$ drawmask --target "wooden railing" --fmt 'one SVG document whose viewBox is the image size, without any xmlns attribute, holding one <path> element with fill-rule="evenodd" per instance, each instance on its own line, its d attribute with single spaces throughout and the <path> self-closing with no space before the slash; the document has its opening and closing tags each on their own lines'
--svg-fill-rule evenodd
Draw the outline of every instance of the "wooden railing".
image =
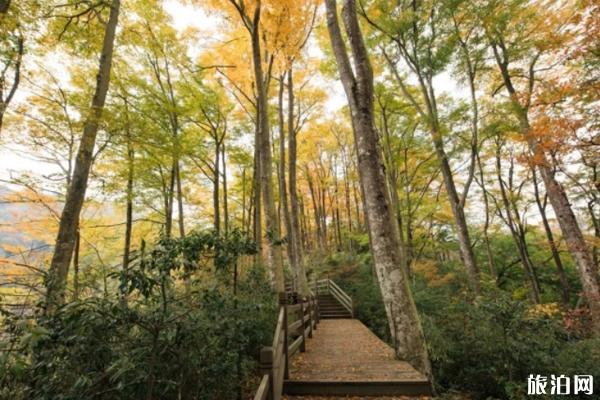
<svg viewBox="0 0 600 400">
<path fill-rule="evenodd" d="M 313 290 L 316 295 L 327 293 L 331 294 L 335 299 L 339 301 L 342 306 L 348 310 L 354 318 L 354 307 L 352 298 L 346 293 L 332 280 L 327 278 L 316 281 L 313 285 Z"/>
<path fill-rule="evenodd" d="M 319 322 L 318 301 L 313 295 L 295 301 L 296 294 L 290 293 L 280 293 L 279 300 L 280 305 L 277 322 L 272 345 L 261 349 L 260 356 L 260 366 L 262 377 L 253 400 L 281 400 L 284 380 L 289 378 L 289 358 L 298 351 L 304 352 L 307 338 L 311 338 Z"/>
</svg>

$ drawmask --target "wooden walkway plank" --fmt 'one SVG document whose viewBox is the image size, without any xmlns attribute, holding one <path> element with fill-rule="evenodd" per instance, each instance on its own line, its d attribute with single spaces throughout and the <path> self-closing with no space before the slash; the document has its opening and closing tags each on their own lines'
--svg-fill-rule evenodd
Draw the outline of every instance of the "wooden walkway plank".
<svg viewBox="0 0 600 400">
<path fill-rule="evenodd" d="M 284 392 L 291 395 L 427 395 L 431 393 L 430 385 L 426 378 L 412 367 L 409 363 L 395 359 L 394 350 L 374 335 L 370 330 L 359 321 L 354 319 L 337 319 L 335 320 L 322 320 L 314 339 L 307 341 L 305 353 L 299 353 L 290 360 L 290 379 L 284 384 Z M 384 397 L 389 400 L 395 397 Z"/>
</svg>

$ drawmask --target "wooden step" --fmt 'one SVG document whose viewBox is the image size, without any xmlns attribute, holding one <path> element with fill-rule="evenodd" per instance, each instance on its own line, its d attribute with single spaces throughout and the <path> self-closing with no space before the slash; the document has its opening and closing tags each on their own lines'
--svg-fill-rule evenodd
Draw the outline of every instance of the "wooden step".
<svg viewBox="0 0 600 400">
<path fill-rule="evenodd" d="M 343 305 L 339 304 L 328 304 L 324 305 L 319 305 L 319 308 L 322 309 L 340 308 L 346 308 Z"/>
<path fill-rule="evenodd" d="M 331 307 L 329 308 L 320 308 L 319 311 L 322 312 L 320 313 L 333 311 L 333 312 L 337 311 L 350 312 L 344 307 Z"/>
<path fill-rule="evenodd" d="M 284 383 L 283 393 L 288 395 L 311 396 L 319 395 L 340 396 L 420 396 L 431 395 L 431 388 L 429 382 L 425 381 L 320 381 L 287 380 Z"/>
<path fill-rule="evenodd" d="M 332 309 L 328 310 L 320 310 L 319 316 L 320 315 L 339 314 L 346 314 L 350 315 L 351 314 L 348 310 L 344 309 Z"/>
<path fill-rule="evenodd" d="M 323 319 L 348 319 L 352 318 L 351 314 L 347 313 L 345 314 L 324 314 L 320 315 L 320 318 Z"/>
<path fill-rule="evenodd" d="M 320 309 L 322 310 L 335 309 L 345 309 L 345 307 L 340 304 L 330 304 L 326 305 L 320 305 Z"/>
</svg>

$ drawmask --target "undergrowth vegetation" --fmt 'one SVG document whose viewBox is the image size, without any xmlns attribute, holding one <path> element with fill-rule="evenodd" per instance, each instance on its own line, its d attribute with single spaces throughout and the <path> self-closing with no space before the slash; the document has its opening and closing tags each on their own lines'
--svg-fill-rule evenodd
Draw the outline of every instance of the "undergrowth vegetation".
<svg viewBox="0 0 600 400">
<path fill-rule="evenodd" d="M 581 311 L 565 311 L 555 302 L 535 306 L 522 297 L 523 280 L 517 271 L 511 271 L 497 284 L 488 280 L 481 296 L 472 299 L 463 285 L 464 279 L 454 273 L 459 269 L 454 261 L 448 260 L 443 263 L 429 259 L 412 264 L 411 284 L 422 322 L 434 371 L 436 389 L 442 397 L 457 393 L 460 398 L 489 399 L 527 399 L 527 378 L 529 374 L 552 375 L 600 375 L 600 340 L 593 338 L 587 314 Z M 357 317 L 380 337 L 392 345 L 392 340 L 376 277 L 373 272 L 371 257 L 367 252 L 356 255 L 341 253 L 328 256 L 320 267 L 342 286 L 354 299 Z M 508 252 L 504 260 L 511 261 Z M 352 267 L 339 268 L 341 264 Z"/>
<path fill-rule="evenodd" d="M 51 400 L 125 399 L 235 399 L 254 389 L 252 381 L 260 347 L 271 339 L 276 309 L 275 297 L 263 269 L 254 267 L 237 277 L 235 266 L 239 255 L 255 252 L 254 245 L 235 232 L 224 238 L 210 232 L 191 234 L 182 239 L 161 239 L 147 255 L 142 255 L 129 269 L 113 275 L 112 292 L 93 295 L 64 304 L 50 317 L 29 318 L 4 312 L 4 331 L 0 340 L 3 350 L 0 362 L 0 399 L 15 400 L 46 399 Z M 175 280 L 176 274 L 185 274 L 187 281 Z"/>
</svg>

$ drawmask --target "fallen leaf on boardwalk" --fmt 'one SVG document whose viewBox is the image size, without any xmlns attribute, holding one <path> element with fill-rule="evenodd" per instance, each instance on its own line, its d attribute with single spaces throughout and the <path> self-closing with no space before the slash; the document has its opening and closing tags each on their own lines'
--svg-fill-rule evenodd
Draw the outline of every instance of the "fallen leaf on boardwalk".
<svg viewBox="0 0 600 400">
<path fill-rule="evenodd" d="M 424 381 L 425 377 L 414 369 L 411 365 L 404 361 L 396 360 L 393 349 L 381 340 L 359 321 L 354 319 L 339 319 L 335 320 L 323 320 L 315 334 L 314 338 L 306 340 L 306 353 L 297 353 L 290 361 L 290 380 L 351 381 L 357 382 L 364 381 Z M 402 399 L 402 397 L 385 397 L 385 399 Z"/>
</svg>

